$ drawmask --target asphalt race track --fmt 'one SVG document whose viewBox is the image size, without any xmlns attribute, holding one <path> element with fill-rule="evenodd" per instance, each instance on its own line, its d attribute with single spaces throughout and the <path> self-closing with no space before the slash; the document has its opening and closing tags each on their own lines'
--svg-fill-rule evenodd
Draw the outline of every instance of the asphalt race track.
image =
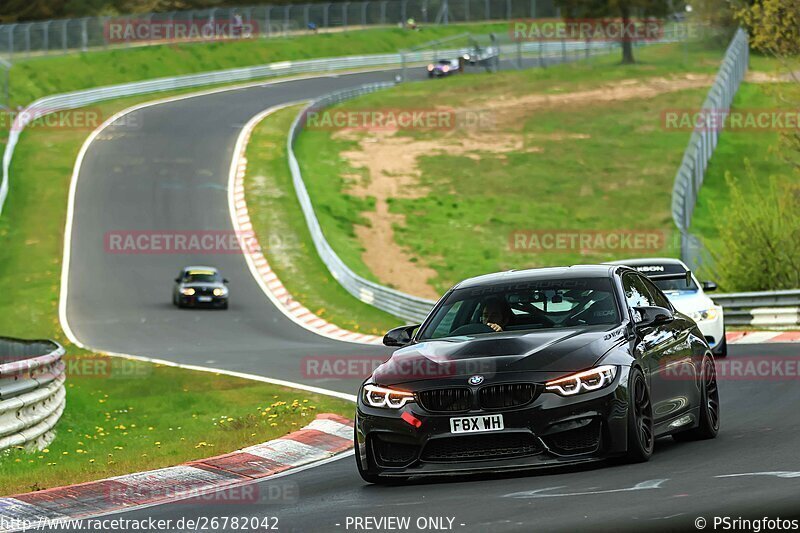
<svg viewBox="0 0 800 533">
<path fill-rule="evenodd" d="M 182 100 L 142 109 L 137 128 L 109 128 L 93 142 L 86 154 L 77 186 L 67 307 L 68 321 L 76 337 L 88 347 L 257 374 L 354 394 L 357 380 L 305 380 L 300 362 L 303 357 L 318 355 L 377 355 L 389 353 L 386 349 L 332 341 L 304 330 L 275 309 L 257 285 L 240 255 L 187 256 L 163 254 L 124 255 L 105 252 L 103 235 L 109 231 L 231 230 L 226 193 L 228 170 L 237 134 L 248 119 L 270 106 L 368 82 L 392 79 L 394 72 L 382 72 L 289 81 Z M 257 502 L 217 503 L 175 502 L 115 515 L 127 519 L 240 516 L 277 516 L 281 532 L 392 530 L 372 522 L 356 527 L 353 518 L 410 517 L 408 531 L 435 530 L 437 522 L 418 522 L 419 517 L 444 518 L 438 529 L 473 532 L 596 529 L 683 529 L 694 530 L 697 516 L 712 522 L 714 516 L 788 517 L 800 514 L 800 456 L 797 435 L 800 430 L 800 391 L 795 380 L 721 380 L 722 428 L 717 440 L 678 444 L 669 439 L 660 441 L 649 464 L 605 466 L 538 473 L 419 482 L 404 486 L 384 487 L 364 485 L 350 456 L 259 484 L 261 495 L 280 494 Z M 226 312 L 176 310 L 169 301 L 172 282 L 180 267 L 191 263 L 217 265 L 231 282 L 231 308 Z M 730 358 L 798 356 L 800 345 L 732 345 Z"/>
</svg>

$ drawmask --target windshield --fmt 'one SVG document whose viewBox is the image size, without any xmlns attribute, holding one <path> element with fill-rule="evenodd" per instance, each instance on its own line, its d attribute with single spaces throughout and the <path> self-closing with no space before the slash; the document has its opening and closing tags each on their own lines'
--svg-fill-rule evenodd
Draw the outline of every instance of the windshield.
<svg viewBox="0 0 800 533">
<path fill-rule="evenodd" d="M 656 286 L 664 292 L 697 292 L 698 287 L 693 279 L 691 280 L 689 285 L 687 286 L 685 279 L 679 279 L 677 280 L 651 280 Z"/>
<path fill-rule="evenodd" d="M 184 276 L 183 281 L 185 283 L 213 283 L 219 281 L 219 275 L 215 273 L 202 272 L 204 273 L 188 273 Z"/>
<path fill-rule="evenodd" d="M 619 323 L 619 314 L 611 283 L 608 278 L 585 278 L 587 279 L 535 280 L 507 285 L 466 288 L 453 291 L 435 313 L 431 321 L 421 333 L 419 340 L 425 340 L 464 335 L 491 334 L 507 331 L 524 331 L 588 325 L 611 325 Z"/>
</svg>

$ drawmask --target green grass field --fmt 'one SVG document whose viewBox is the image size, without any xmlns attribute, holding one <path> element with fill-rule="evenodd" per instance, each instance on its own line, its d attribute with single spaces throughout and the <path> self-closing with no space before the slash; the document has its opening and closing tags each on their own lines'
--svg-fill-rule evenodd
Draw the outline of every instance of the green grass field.
<svg viewBox="0 0 800 533">
<path fill-rule="evenodd" d="M 246 153 L 248 163 L 245 181 L 245 188 L 248 211 L 259 242 L 274 244 L 263 248 L 268 261 L 291 295 L 317 315 L 346 329 L 379 335 L 400 324 L 399 320 L 355 299 L 337 282 L 332 278 L 316 252 L 294 191 L 286 157 L 286 138 L 290 124 L 302 106 L 294 106 L 280 110 L 265 118 L 253 131 Z"/>
<path fill-rule="evenodd" d="M 388 53 L 432 40 L 467 32 L 483 34 L 507 31 L 507 23 L 438 26 L 427 26 L 421 31 L 411 31 L 398 28 L 382 28 L 266 39 L 253 39 L 212 43 L 196 43 L 135 47 L 48 57 L 39 57 L 16 61 L 12 67 L 10 89 L 12 106 L 23 105 L 43 96 L 94 87 L 161 77 L 264 64 L 277 61 L 298 60 L 359 54 Z"/>
<path fill-rule="evenodd" d="M 0 335 L 27 338 L 53 338 L 64 344 L 68 352 L 67 407 L 57 429 L 57 438 L 47 451 L 33 454 L 18 450 L 0 454 L 0 495 L 30 491 L 170 465 L 227 452 L 285 434 L 312 420 L 315 413 L 333 412 L 352 417 L 352 403 L 233 377 L 115 359 L 107 364 L 108 359 L 71 346 L 63 335 L 57 316 L 64 223 L 66 215 L 68 189 L 75 158 L 89 130 L 35 128 L 25 129 L 13 160 L 10 194 L 0 224 L 0 288 L 5 296 L 0 302 Z M 142 96 L 109 102 L 93 108 L 105 117 L 136 103 L 154 98 Z M 96 366 L 112 370 L 91 371 Z M 89 372 L 81 361 L 91 363 Z"/>
<path fill-rule="evenodd" d="M 656 230 L 664 233 L 664 248 L 652 252 L 674 256 L 677 252 L 670 212 L 672 182 L 689 137 L 688 132 L 667 130 L 661 123 L 662 110 L 696 108 L 702 103 L 724 50 L 698 44 L 657 46 L 637 50 L 638 64 L 621 66 L 616 55 L 539 70 L 503 72 L 495 75 L 456 76 L 429 83 L 408 84 L 341 104 L 338 110 L 394 109 L 439 108 L 467 109 L 488 115 L 495 123 L 489 133 L 478 131 L 399 131 L 394 137 L 405 136 L 421 142 L 453 141 L 472 136 L 485 143 L 508 135 L 521 142 L 521 147 L 499 153 L 479 147 L 466 151 L 433 150 L 417 157 L 415 193 L 424 193 L 416 199 L 399 194 L 389 198 L 390 212 L 405 215 L 405 224 L 394 225 L 395 240 L 419 262 L 437 272 L 428 282 L 439 294 L 464 277 L 511 268 L 601 261 L 638 254 L 629 252 L 583 253 L 579 250 L 540 254 L 511 251 L 508 238 L 514 230 L 598 230 Z M 365 169 L 353 167 L 341 153 L 360 150 L 363 133 L 355 139 L 318 130 L 301 133 L 297 154 L 325 234 L 345 262 L 360 274 L 376 279 L 362 261 L 363 247 L 354 233 L 374 204 L 369 199 L 347 193 L 356 175 L 365 180 Z M 624 88 L 654 78 L 675 78 L 689 73 L 706 79 L 692 88 L 597 101 L 602 95 L 562 103 L 557 98 L 602 87 Z M 526 112 L 521 106 L 516 117 L 497 108 L 495 99 L 524 99 L 533 93 L 557 99 Z"/>
</svg>

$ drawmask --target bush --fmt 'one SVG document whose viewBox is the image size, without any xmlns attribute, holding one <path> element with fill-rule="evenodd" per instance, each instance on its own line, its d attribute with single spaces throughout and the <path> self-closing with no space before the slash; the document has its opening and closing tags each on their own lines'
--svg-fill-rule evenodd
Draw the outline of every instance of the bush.
<svg viewBox="0 0 800 533">
<path fill-rule="evenodd" d="M 794 289 L 800 287 L 800 185 L 782 182 L 773 176 L 766 183 L 762 180 L 757 182 L 749 162 L 745 159 L 745 172 L 748 182 L 742 182 L 727 172 L 725 178 L 730 191 L 730 201 L 726 207 L 728 211 L 725 216 L 715 216 L 721 239 L 721 248 L 712 252 L 718 269 L 720 285 L 727 291 L 748 291 Z"/>
</svg>

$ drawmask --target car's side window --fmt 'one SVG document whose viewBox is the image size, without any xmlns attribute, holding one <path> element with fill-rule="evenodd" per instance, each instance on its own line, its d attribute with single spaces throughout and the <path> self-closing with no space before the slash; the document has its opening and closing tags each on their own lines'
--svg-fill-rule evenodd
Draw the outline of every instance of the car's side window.
<svg viewBox="0 0 800 533">
<path fill-rule="evenodd" d="M 434 331 L 434 337 L 447 336 L 452 329 L 453 324 L 456 317 L 463 304 L 463 300 L 461 300 L 452 305 Z"/>
<path fill-rule="evenodd" d="M 644 281 L 657 306 L 662 307 L 667 309 L 671 309 L 672 307 L 667 297 L 663 293 L 653 282 L 646 278 L 644 278 Z"/>
<path fill-rule="evenodd" d="M 631 273 L 623 275 L 623 286 L 627 303 L 629 307 L 646 306 L 652 306 L 656 305 L 655 300 L 641 276 Z"/>
</svg>

